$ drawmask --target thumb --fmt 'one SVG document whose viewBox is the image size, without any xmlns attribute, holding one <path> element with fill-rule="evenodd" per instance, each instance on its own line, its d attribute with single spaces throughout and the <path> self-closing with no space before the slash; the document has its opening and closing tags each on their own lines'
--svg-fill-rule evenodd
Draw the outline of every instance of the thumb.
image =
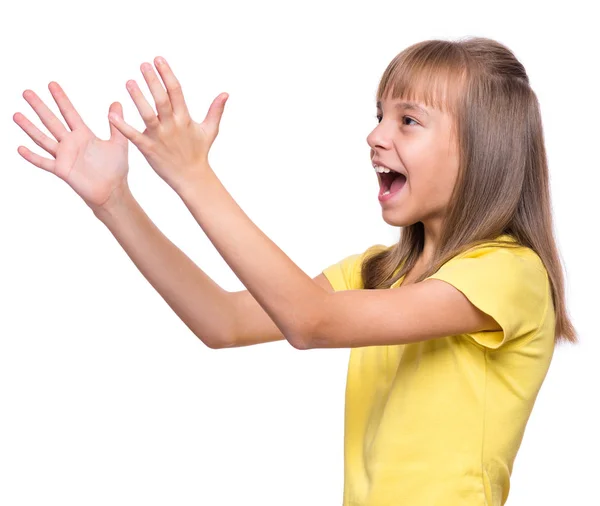
<svg viewBox="0 0 600 506">
<path fill-rule="evenodd" d="M 225 104 L 229 97 L 228 93 L 222 93 L 214 99 L 209 109 L 204 122 L 208 124 L 214 128 L 218 131 L 223 112 L 224 110 Z"/>
<path fill-rule="evenodd" d="M 127 144 L 128 140 L 109 120 L 110 130 L 110 141 L 115 142 L 124 146 L 128 145 Z M 113 102 L 109 108 L 109 116 L 112 112 L 122 119 L 123 119 L 123 110 L 121 104 L 118 102 Z"/>
</svg>

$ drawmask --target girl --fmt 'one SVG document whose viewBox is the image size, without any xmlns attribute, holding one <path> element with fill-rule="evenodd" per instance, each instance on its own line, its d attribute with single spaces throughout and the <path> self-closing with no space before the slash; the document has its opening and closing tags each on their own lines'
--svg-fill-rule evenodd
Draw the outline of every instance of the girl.
<svg viewBox="0 0 600 506">
<path fill-rule="evenodd" d="M 111 140 L 103 142 L 92 134 L 57 83 L 48 85 L 70 131 L 31 90 L 23 95 L 55 138 L 48 138 L 21 114 L 15 114 L 14 121 L 54 159 L 41 157 L 21 146 L 18 151 L 27 161 L 66 180 L 114 235 L 137 266 L 189 328 L 211 348 L 241 346 L 284 339 L 296 348 L 351 347 L 346 389 L 344 506 L 408 505 L 413 506 L 502 505 L 507 501 L 511 471 L 532 407 L 549 367 L 556 341 L 578 342 L 565 307 L 562 269 L 553 235 L 545 150 L 538 102 L 522 65 L 508 48 L 490 39 L 473 38 L 455 42 L 434 40 L 414 44 L 395 57 L 384 72 L 377 91 L 377 125 L 368 137 L 372 164 L 380 183 L 380 201 L 385 222 L 401 228 L 399 243 L 389 246 L 378 244 L 330 266 L 312 280 L 250 221 L 219 181 L 208 161 L 208 152 L 217 135 L 227 93 L 215 98 L 202 124 L 191 119 L 178 81 L 163 58 L 154 59 L 162 84 L 151 65 L 140 67 L 156 104 L 157 115 L 133 80 L 126 85 L 147 129 L 141 134 L 125 122 L 119 102 L 109 109 Z M 178 193 L 206 234 L 248 290 L 230 293 L 218 286 L 156 228 L 131 195 L 127 182 L 127 139 L 139 148 L 155 171 Z"/>
</svg>

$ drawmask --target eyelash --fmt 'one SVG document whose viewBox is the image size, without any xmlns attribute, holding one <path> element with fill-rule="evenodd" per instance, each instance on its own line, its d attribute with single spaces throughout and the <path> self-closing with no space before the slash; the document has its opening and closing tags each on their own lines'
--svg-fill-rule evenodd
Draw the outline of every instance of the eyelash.
<svg viewBox="0 0 600 506">
<path fill-rule="evenodd" d="M 403 119 L 407 118 L 413 121 L 417 124 L 418 124 L 418 122 L 412 118 L 408 116 L 402 116 L 402 120 L 405 120 Z M 378 121 L 378 123 L 380 123 L 382 118 L 382 115 L 377 115 L 375 116 Z M 406 125 L 409 126 L 411 125 Z"/>
</svg>

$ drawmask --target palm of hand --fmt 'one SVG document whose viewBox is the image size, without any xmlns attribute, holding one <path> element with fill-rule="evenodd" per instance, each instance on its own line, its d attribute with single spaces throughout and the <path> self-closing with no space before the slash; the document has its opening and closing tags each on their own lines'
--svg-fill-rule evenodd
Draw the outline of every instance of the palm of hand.
<svg viewBox="0 0 600 506">
<path fill-rule="evenodd" d="M 70 130 L 62 123 L 34 92 L 27 90 L 23 95 L 54 138 L 49 137 L 43 133 L 22 114 L 16 113 L 13 117 L 14 121 L 26 132 L 35 143 L 47 151 L 54 159 L 47 158 L 37 155 L 25 147 L 19 147 L 19 153 L 30 163 L 51 173 L 62 179 L 76 191 L 91 208 L 99 207 L 106 203 L 114 190 L 120 185 L 125 183 L 128 171 L 128 141 L 118 130 L 111 125 L 111 138 L 107 141 L 99 139 L 83 121 L 58 83 L 50 83 L 49 88 Z M 109 112 L 122 116 L 122 109 L 120 103 L 112 103 Z"/>
<path fill-rule="evenodd" d="M 99 207 L 106 202 L 114 189 L 126 178 L 128 171 L 128 158 L 127 145 L 99 139 L 87 128 L 73 131 L 61 140 L 56 155 L 55 174 L 69 184 L 85 201 Z"/>
</svg>

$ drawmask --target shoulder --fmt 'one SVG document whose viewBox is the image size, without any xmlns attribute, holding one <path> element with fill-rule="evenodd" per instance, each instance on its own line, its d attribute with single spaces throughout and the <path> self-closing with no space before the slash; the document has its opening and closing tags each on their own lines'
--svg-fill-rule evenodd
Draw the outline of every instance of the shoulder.
<svg viewBox="0 0 600 506">
<path fill-rule="evenodd" d="M 376 244 L 368 247 L 366 250 L 352 254 L 327 267 L 322 271 L 329 281 L 335 291 L 345 290 L 360 289 L 364 288 L 360 274 L 363 262 L 368 258 L 389 249 L 393 247 L 382 244 Z"/>
<path fill-rule="evenodd" d="M 545 312 L 551 294 L 547 272 L 540 258 L 532 249 L 516 244 L 501 246 L 493 244 L 482 244 L 457 255 L 445 263 L 427 279 L 438 279 L 452 285 L 460 291 L 478 308 L 493 317 L 503 327 L 503 332 L 495 335 L 479 333 L 471 335 L 481 344 L 494 348 L 509 340 L 521 337 L 525 339 L 537 331 Z"/>
<path fill-rule="evenodd" d="M 456 269 L 460 274 L 469 275 L 473 272 L 489 271 L 488 276 L 508 276 L 511 281 L 518 281 L 522 275 L 533 281 L 544 284 L 547 278 L 547 272 L 539 255 L 532 249 L 513 242 L 504 244 L 487 243 L 476 246 L 454 257 L 443 264 L 438 272 L 443 269 L 448 271 Z"/>
</svg>

